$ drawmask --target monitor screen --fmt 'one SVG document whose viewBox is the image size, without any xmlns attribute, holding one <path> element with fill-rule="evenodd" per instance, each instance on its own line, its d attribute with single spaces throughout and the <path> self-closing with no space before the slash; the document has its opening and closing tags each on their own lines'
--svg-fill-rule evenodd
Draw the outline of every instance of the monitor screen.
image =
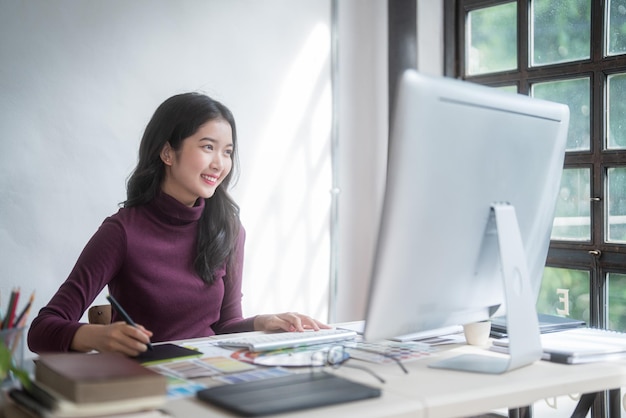
<svg viewBox="0 0 626 418">
<path fill-rule="evenodd" d="M 495 313 L 511 315 L 511 300 L 506 300 L 500 248 L 492 243 L 494 206 L 508 205 L 514 209 L 516 233 L 503 235 L 520 235 L 522 266 L 527 271 L 516 285 L 530 293 L 532 313 L 538 295 L 546 259 L 563 164 L 569 114 L 567 106 L 454 79 L 426 76 L 408 69 L 399 82 L 395 116 L 391 126 L 386 187 L 370 286 L 364 335 L 367 340 L 378 340 L 427 330 L 485 320 Z M 503 231 L 500 226 L 499 235 L 502 242 Z"/>
</svg>

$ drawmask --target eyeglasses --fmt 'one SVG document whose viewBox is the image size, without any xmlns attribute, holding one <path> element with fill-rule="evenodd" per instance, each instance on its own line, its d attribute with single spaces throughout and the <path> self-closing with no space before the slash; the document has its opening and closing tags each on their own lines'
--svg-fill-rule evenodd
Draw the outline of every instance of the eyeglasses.
<svg viewBox="0 0 626 418">
<path fill-rule="evenodd" d="M 359 369 L 368 373 L 382 383 L 386 383 L 384 379 L 372 370 L 362 365 L 348 364 L 346 363 L 351 357 L 349 351 L 343 345 L 335 345 L 322 350 L 319 350 L 312 353 L 311 360 L 311 367 L 318 367 L 329 366 L 336 369 L 342 366 Z M 404 372 L 408 374 L 408 370 L 403 365 L 400 360 L 388 354 L 361 348 L 351 347 L 348 349 L 355 349 L 381 355 L 385 357 L 393 359 L 400 367 Z"/>
<path fill-rule="evenodd" d="M 370 349 L 356 345 L 351 345 L 347 350 L 355 350 L 373 354 L 387 358 L 393 360 L 402 370 L 406 374 L 410 373 L 408 371 L 400 359 L 395 356 L 395 355 L 387 353 L 383 351 L 376 350 Z"/>
</svg>

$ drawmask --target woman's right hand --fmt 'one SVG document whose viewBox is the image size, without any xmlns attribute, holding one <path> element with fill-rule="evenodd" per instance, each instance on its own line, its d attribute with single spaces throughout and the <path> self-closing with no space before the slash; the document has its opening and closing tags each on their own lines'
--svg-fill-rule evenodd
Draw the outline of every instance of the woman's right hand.
<svg viewBox="0 0 626 418">
<path fill-rule="evenodd" d="M 147 330 L 141 325 L 135 327 L 121 321 L 106 325 L 86 324 L 80 327 L 75 334 L 71 346 L 72 350 L 83 352 L 94 350 L 101 352 L 119 352 L 129 356 L 136 356 L 146 351 L 152 332 Z"/>
</svg>

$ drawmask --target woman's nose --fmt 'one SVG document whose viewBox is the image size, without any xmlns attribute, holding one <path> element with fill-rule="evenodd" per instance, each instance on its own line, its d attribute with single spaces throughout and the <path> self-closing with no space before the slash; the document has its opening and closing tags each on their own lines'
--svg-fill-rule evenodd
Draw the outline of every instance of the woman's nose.
<svg viewBox="0 0 626 418">
<path fill-rule="evenodd" d="M 223 164 L 222 157 L 218 155 L 214 155 L 210 164 L 210 167 L 215 170 L 220 170 L 223 166 Z"/>
</svg>

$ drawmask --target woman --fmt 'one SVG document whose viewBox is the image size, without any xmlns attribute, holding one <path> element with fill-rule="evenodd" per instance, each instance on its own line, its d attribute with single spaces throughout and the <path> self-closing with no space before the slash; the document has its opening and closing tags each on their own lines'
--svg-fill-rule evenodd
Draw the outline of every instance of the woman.
<svg viewBox="0 0 626 418">
<path fill-rule="evenodd" d="M 234 117 L 224 105 L 202 94 L 188 93 L 171 97 L 158 107 L 146 128 L 139 149 L 139 161 L 127 184 L 127 199 L 117 213 L 106 219 L 87 244 L 66 281 L 33 321 L 28 334 L 28 346 L 33 352 L 56 351 L 115 351 L 134 356 L 146 350 L 148 343 L 208 336 L 214 334 L 258 330 L 300 331 L 328 327 L 305 315 L 290 313 L 242 318 L 241 287 L 245 232 L 239 221 L 239 208 L 227 192 L 237 167 L 237 139 Z M 86 324 L 77 322 L 107 284 L 110 293 L 139 325 L 133 328 L 114 313 L 111 325 Z"/>
</svg>

